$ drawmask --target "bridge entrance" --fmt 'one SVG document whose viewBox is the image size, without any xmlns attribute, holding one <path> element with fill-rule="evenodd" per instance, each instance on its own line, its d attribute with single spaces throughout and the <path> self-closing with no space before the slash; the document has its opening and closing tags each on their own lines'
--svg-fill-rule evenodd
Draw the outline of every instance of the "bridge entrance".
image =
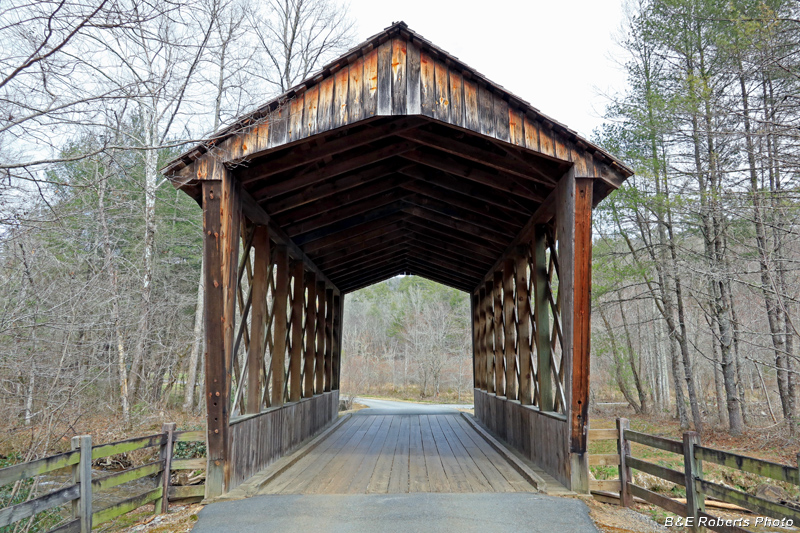
<svg viewBox="0 0 800 533">
<path fill-rule="evenodd" d="M 205 282 L 206 395 L 208 436 L 207 497 L 225 493 L 325 428 L 337 416 L 343 306 L 347 293 L 399 274 L 416 274 L 469 293 L 472 304 L 475 416 L 550 475 L 573 490 L 587 491 L 586 439 L 588 394 L 591 264 L 591 208 L 632 174 L 609 155 L 398 22 L 350 51 L 301 84 L 176 159 L 163 171 L 176 186 L 197 200 L 203 210 Z"/>
</svg>

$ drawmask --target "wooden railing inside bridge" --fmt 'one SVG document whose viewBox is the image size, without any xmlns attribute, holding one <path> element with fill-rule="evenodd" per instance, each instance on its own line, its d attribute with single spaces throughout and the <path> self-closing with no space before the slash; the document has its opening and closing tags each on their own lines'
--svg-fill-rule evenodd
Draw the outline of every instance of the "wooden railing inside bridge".
<svg viewBox="0 0 800 533">
<path fill-rule="evenodd" d="M 72 451 L 0 469 L 0 487 L 16 484 L 12 491 L 16 493 L 25 481 L 55 474 L 69 468 L 71 472 L 71 481 L 64 486 L 23 502 L 0 509 L 0 530 L 27 519 L 35 520 L 40 513 L 50 512 L 55 522 L 62 514 L 67 515 L 50 533 L 87 533 L 97 526 L 148 504 L 154 504 L 156 514 L 167 512 L 170 501 L 203 498 L 206 487 L 202 484 L 182 486 L 171 485 L 172 472 L 205 470 L 206 458 L 175 458 L 174 448 L 177 443 L 205 442 L 205 431 L 175 431 L 175 424 L 164 424 L 161 433 L 93 446 L 91 436 L 77 436 L 72 438 Z M 143 465 L 92 478 L 92 464 L 97 460 L 125 453 L 150 449 L 157 452 L 159 458 Z M 96 510 L 92 504 L 99 492 L 135 482 L 151 477 L 154 487 Z M 71 503 L 72 510 L 59 512 L 58 508 Z"/>
<path fill-rule="evenodd" d="M 706 512 L 706 497 L 744 508 L 759 516 L 778 521 L 785 520 L 800 525 L 800 504 L 772 501 L 710 481 L 703 475 L 703 463 L 707 462 L 797 486 L 800 482 L 800 468 L 785 465 L 702 446 L 699 435 L 695 432 L 685 432 L 682 441 L 647 434 L 630 430 L 628 419 L 618 418 L 616 429 L 590 429 L 588 435 L 589 441 L 613 440 L 617 442 L 617 454 L 597 454 L 589 456 L 589 465 L 617 466 L 620 478 L 611 480 L 591 480 L 590 487 L 593 492 L 618 491 L 621 505 L 632 506 L 635 497 L 657 506 L 681 517 L 690 519 L 692 530 L 698 530 L 702 527 L 723 533 L 748 533 L 748 529 L 730 524 Z M 637 470 L 686 488 L 686 498 L 684 503 L 635 484 L 631 470 Z M 632 455 L 631 443 L 675 454 L 683 461 L 683 471 L 669 468 Z M 756 515 L 749 520 L 750 526 L 755 525 Z"/>
</svg>

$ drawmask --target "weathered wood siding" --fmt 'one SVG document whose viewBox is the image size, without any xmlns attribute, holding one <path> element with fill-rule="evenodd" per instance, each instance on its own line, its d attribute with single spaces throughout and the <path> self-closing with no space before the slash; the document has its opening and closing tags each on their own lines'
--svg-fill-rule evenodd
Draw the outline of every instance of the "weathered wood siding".
<svg viewBox="0 0 800 533">
<path fill-rule="evenodd" d="M 475 416 L 494 433 L 521 452 L 533 462 L 555 478 L 566 487 L 570 487 L 571 479 L 569 451 L 570 426 L 565 416 L 552 413 L 543 414 L 535 407 L 522 405 L 517 401 L 512 401 L 475 388 L 474 395 Z"/>
<path fill-rule="evenodd" d="M 455 66 L 438 52 L 418 43 L 396 36 L 373 49 L 353 55 L 323 76 L 316 77 L 310 86 L 303 86 L 266 117 L 245 128 L 244 132 L 227 138 L 221 145 L 234 160 L 250 158 L 286 144 L 302 140 L 310 136 L 381 116 L 423 115 L 439 121 L 463 128 L 555 158 L 576 163 L 576 176 L 599 176 L 609 170 L 585 150 L 585 145 L 570 134 L 534 112 L 524 104 L 497 90 L 469 71 Z"/>
<path fill-rule="evenodd" d="M 231 422 L 229 430 L 230 476 L 228 490 L 235 488 L 244 481 L 264 468 L 297 448 L 305 441 L 314 436 L 336 419 L 339 405 L 339 390 L 329 392 L 278 407 L 269 409 L 257 415 L 245 416 Z"/>
</svg>

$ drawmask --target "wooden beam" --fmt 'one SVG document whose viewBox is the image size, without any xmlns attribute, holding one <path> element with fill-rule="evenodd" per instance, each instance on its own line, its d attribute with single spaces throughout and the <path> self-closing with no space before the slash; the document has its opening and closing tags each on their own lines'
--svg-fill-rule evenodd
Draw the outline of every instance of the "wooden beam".
<svg viewBox="0 0 800 533">
<path fill-rule="evenodd" d="M 384 233 L 377 231 L 370 239 L 364 239 L 359 236 L 354 238 L 350 244 L 345 243 L 338 247 L 331 247 L 323 249 L 314 258 L 317 263 L 324 269 L 331 265 L 343 260 L 347 260 L 352 257 L 363 251 L 365 252 L 379 248 L 381 244 L 385 243 L 394 242 L 405 238 L 410 232 L 398 225 L 398 229 L 393 229 Z"/>
<path fill-rule="evenodd" d="M 434 239 L 441 239 L 447 242 L 453 242 L 462 246 L 466 246 L 470 249 L 480 249 L 485 256 L 497 257 L 502 252 L 503 246 L 493 242 L 480 239 L 460 230 L 438 224 L 432 221 L 425 220 L 410 216 L 405 219 L 404 224 L 411 232 L 425 236 Z"/>
<path fill-rule="evenodd" d="M 476 226 L 505 236 L 509 239 L 514 237 L 522 223 L 514 228 L 514 218 L 511 218 L 502 223 L 477 213 L 475 211 L 467 210 L 450 203 L 448 199 L 445 201 L 435 198 L 414 194 L 406 198 L 407 203 L 451 218 L 472 224 Z"/>
<path fill-rule="evenodd" d="M 571 452 L 583 454 L 587 452 L 587 432 L 588 422 L 591 316 L 592 225 L 591 221 L 593 192 L 593 179 L 577 179 L 576 180 L 575 203 L 574 257 L 573 314 L 573 341 L 571 407 Z"/>
<path fill-rule="evenodd" d="M 381 274 L 357 283 L 355 283 L 343 289 L 344 293 L 348 294 L 366 287 L 386 280 L 392 278 L 405 272 L 405 268 L 401 268 L 391 272 L 382 274 Z"/>
<path fill-rule="evenodd" d="M 304 378 L 303 397 L 306 398 L 312 397 L 314 393 L 314 381 L 316 352 L 315 347 L 317 310 L 316 307 L 316 278 L 314 272 L 305 272 L 305 288 L 307 293 L 306 310 L 305 335 L 304 370 L 303 374 Z"/>
<path fill-rule="evenodd" d="M 473 197 L 438 187 L 430 183 L 419 180 L 410 180 L 400 185 L 404 189 L 414 192 L 420 197 L 444 201 L 448 204 L 490 219 L 506 223 L 511 220 L 522 227 L 530 214 L 523 214 L 485 202 L 481 197 Z"/>
<path fill-rule="evenodd" d="M 442 250 L 466 257 L 475 257 L 479 263 L 485 260 L 494 261 L 498 254 L 478 245 L 469 246 L 463 241 L 446 237 L 444 238 L 437 238 L 429 232 L 423 233 L 419 227 L 411 227 L 407 230 L 410 238 L 415 242 L 438 247 Z"/>
<path fill-rule="evenodd" d="M 254 224 L 266 226 L 269 230 L 270 237 L 275 243 L 286 246 L 289 254 L 292 258 L 302 260 L 305 265 L 307 270 L 313 271 L 318 279 L 335 288 L 333 284 L 299 246 L 294 243 L 282 229 L 246 191 L 241 190 L 242 208 L 243 214 Z"/>
<path fill-rule="evenodd" d="M 335 234 L 330 236 L 310 243 L 304 246 L 306 253 L 324 256 L 333 252 L 337 252 L 366 242 L 376 238 L 387 237 L 394 232 L 403 229 L 403 219 L 406 217 L 402 214 L 392 216 L 389 220 L 376 221 L 370 224 L 365 224 L 356 228 L 351 228 L 347 233 L 341 234 Z"/>
<path fill-rule="evenodd" d="M 468 259 L 449 256 L 438 251 L 433 247 L 419 243 L 409 243 L 408 248 L 413 257 L 423 259 L 433 264 L 454 272 L 468 274 L 470 278 L 479 278 L 483 272 L 481 268 Z"/>
<path fill-rule="evenodd" d="M 368 274 L 373 271 L 377 271 L 383 268 L 400 265 L 404 262 L 409 252 L 405 248 L 390 252 L 381 257 L 377 258 L 370 262 L 349 268 L 346 268 L 339 272 L 333 274 L 337 280 L 347 281 L 360 278 Z"/>
<path fill-rule="evenodd" d="M 406 254 L 408 250 L 407 243 L 401 241 L 398 243 L 394 243 L 374 252 L 339 265 L 332 265 L 328 271 L 331 276 L 336 277 L 367 271 L 392 259 Z"/>
<path fill-rule="evenodd" d="M 332 371 L 331 390 L 339 390 L 340 354 L 341 330 L 342 324 L 342 313 L 343 295 L 335 291 L 333 295 L 332 350 Z"/>
<path fill-rule="evenodd" d="M 378 125 L 371 125 L 356 131 L 350 131 L 343 135 L 339 135 L 332 139 L 315 140 L 293 147 L 280 156 L 271 155 L 265 158 L 264 162 L 256 160 L 259 154 L 248 155 L 246 159 L 234 159 L 226 163 L 234 167 L 250 165 L 239 172 L 241 183 L 245 185 L 318 161 L 325 160 L 334 156 L 377 141 L 391 137 L 406 130 L 419 126 L 422 122 L 418 118 L 410 117 Z"/>
<path fill-rule="evenodd" d="M 298 208 L 333 195 L 340 194 L 357 187 L 377 181 L 384 177 L 394 174 L 399 171 L 390 159 L 380 164 L 377 164 L 368 168 L 364 168 L 350 174 L 338 177 L 332 180 L 313 184 L 298 191 L 264 200 L 262 204 L 265 210 L 274 216 L 287 211 Z M 398 161 L 402 163 L 399 157 Z"/>
<path fill-rule="evenodd" d="M 520 371 L 519 376 L 520 381 L 519 388 L 519 400 L 522 405 L 531 405 L 533 398 L 531 354 L 531 344 L 530 329 L 532 316 L 528 291 L 528 247 L 520 247 L 516 259 L 516 306 L 518 319 L 517 324 L 517 340 L 519 367 Z"/>
<path fill-rule="evenodd" d="M 260 413 L 262 393 L 264 384 L 262 380 L 262 367 L 265 351 L 265 330 L 267 314 L 267 296 L 269 284 L 268 273 L 271 260 L 268 230 L 265 226 L 255 226 L 252 244 L 254 255 L 252 290 L 251 327 L 250 342 L 247 357 L 248 372 L 247 385 L 246 407 L 245 414 Z"/>
<path fill-rule="evenodd" d="M 522 197 L 535 202 L 541 202 L 545 199 L 541 193 L 534 193 L 511 177 L 502 175 L 496 172 L 491 172 L 475 168 L 472 164 L 458 161 L 450 157 L 418 149 L 405 151 L 399 155 L 404 159 L 451 174 L 455 176 L 488 186 L 501 191 Z"/>
<path fill-rule="evenodd" d="M 494 352 L 494 356 L 495 366 L 494 370 L 495 380 L 495 392 L 497 396 L 505 396 L 506 391 L 505 376 L 504 343 L 505 337 L 503 333 L 503 325 L 504 321 L 503 308 L 503 297 L 502 293 L 503 283 L 503 271 L 497 271 L 494 275 L 492 291 L 494 306 L 494 333 L 495 337 Z"/>
<path fill-rule="evenodd" d="M 454 251 L 450 251 L 430 242 L 424 242 L 417 239 L 411 239 L 406 242 L 410 248 L 425 254 L 425 256 L 431 255 L 442 260 L 451 261 L 459 265 L 465 265 L 467 269 L 471 269 L 475 272 L 477 276 L 481 276 L 485 268 L 489 265 L 491 260 L 485 257 L 458 250 Z"/>
<path fill-rule="evenodd" d="M 293 293 L 292 298 L 290 363 L 289 374 L 290 372 L 289 401 L 294 402 L 301 400 L 301 382 L 303 347 L 302 343 L 303 331 L 303 313 L 305 305 L 304 299 L 305 293 L 305 271 L 302 261 L 295 261 L 292 266 L 292 280 Z"/>
<path fill-rule="evenodd" d="M 472 318 L 471 331 L 473 363 L 473 388 L 480 388 L 481 379 L 479 373 L 479 352 L 480 338 L 479 334 L 480 330 L 479 323 L 479 304 L 478 295 L 474 294 L 470 294 L 470 314 Z"/>
<path fill-rule="evenodd" d="M 508 400 L 518 400 L 518 389 L 516 359 L 514 311 L 515 307 L 514 286 L 515 274 L 514 270 L 515 264 L 514 258 L 510 257 L 505 260 L 503 271 L 503 295 L 504 333 L 505 381 L 506 385 L 505 394 Z"/>
<path fill-rule="evenodd" d="M 392 215 L 402 212 L 406 209 L 408 204 L 401 200 L 383 206 L 377 209 L 339 221 L 319 229 L 295 236 L 294 240 L 299 246 L 303 246 L 313 241 L 325 238 L 341 232 L 347 232 L 363 225 L 372 223 L 382 219 L 386 219 Z"/>
<path fill-rule="evenodd" d="M 334 293 L 333 289 L 327 289 L 325 293 L 326 305 L 325 328 L 325 347 L 324 360 L 325 378 L 324 391 L 328 392 L 332 390 L 332 366 L 333 344 L 333 317 Z"/>
<path fill-rule="evenodd" d="M 532 266 L 534 293 L 533 301 L 536 325 L 535 330 L 536 335 L 535 339 L 537 355 L 537 368 L 539 399 L 539 407 L 541 411 L 552 411 L 554 406 L 552 380 L 551 355 L 551 327 L 549 318 L 550 308 L 548 293 L 548 272 L 546 233 L 546 225 L 536 225 L 531 253 L 533 257 Z"/>
<path fill-rule="evenodd" d="M 426 208 L 415 206 L 411 206 L 403 209 L 404 212 L 413 215 L 422 219 L 434 222 L 440 225 L 468 233 L 473 235 L 478 238 L 502 245 L 506 245 L 512 238 L 481 227 L 469 222 L 459 221 Z"/>
<path fill-rule="evenodd" d="M 325 295 L 326 287 L 326 283 L 318 281 L 316 290 L 318 306 L 316 316 L 316 332 L 317 336 L 316 343 L 315 378 L 314 390 L 315 394 L 320 394 L 324 392 L 324 384 L 325 368 L 324 364 L 325 344 L 325 329 L 326 299 Z"/>
<path fill-rule="evenodd" d="M 452 135 L 431 132 L 420 129 L 401 131 L 398 136 L 451 155 L 492 168 L 507 174 L 552 187 L 556 181 L 552 176 L 533 165 L 522 165 L 515 160 L 473 144 L 458 140 Z"/>
<path fill-rule="evenodd" d="M 486 387 L 487 393 L 493 394 L 496 390 L 494 355 L 495 353 L 494 344 L 496 337 L 495 333 L 494 306 L 494 291 L 493 282 L 487 282 L 480 292 L 484 295 L 483 300 L 485 320 L 485 365 Z"/>
<path fill-rule="evenodd" d="M 253 195 L 257 200 L 261 200 L 305 188 L 317 182 L 324 181 L 343 174 L 356 171 L 361 168 L 402 154 L 413 149 L 415 144 L 407 141 L 389 143 L 379 148 L 360 149 L 359 155 L 340 154 L 338 161 L 327 163 L 315 169 L 308 169 L 302 172 L 293 172 L 281 178 L 275 177 L 269 180 L 270 184 L 256 189 Z"/>
<path fill-rule="evenodd" d="M 453 192 L 473 198 L 478 198 L 490 205 L 506 210 L 510 210 L 528 217 L 532 214 L 539 203 L 532 200 L 513 197 L 492 187 L 483 185 L 476 182 L 457 177 L 442 171 L 414 163 L 411 163 L 397 170 L 397 172 L 415 179 L 419 183 L 423 183 L 441 190 Z"/>
<path fill-rule="evenodd" d="M 289 285 L 288 256 L 286 246 L 278 245 L 275 249 L 275 267 L 276 271 L 275 290 L 275 297 L 273 303 L 273 349 L 271 363 L 272 384 L 271 399 L 271 407 L 278 407 L 284 405 L 285 383 L 285 372 L 286 342 L 288 322 L 287 310 Z"/>
<path fill-rule="evenodd" d="M 372 212 L 384 206 L 392 204 L 399 205 L 398 202 L 415 194 L 401 189 L 397 189 L 375 195 L 358 202 L 335 208 L 326 209 L 321 206 L 321 212 L 316 216 L 297 223 L 290 223 L 284 227 L 288 235 L 292 238 L 328 227 L 360 215 L 368 218 Z"/>
<path fill-rule="evenodd" d="M 229 469 L 229 429 L 231 376 L 230 365 L 233 340 L 231 336 L 235 310 L 233 303 L 237 288 L 238 245 L 239 223 L 241 212 L 239 188 L 229 173 L 219 165 L 218 174 L 219 180 L 202 181 L 203 231 L 203 250 L 205 266 L 205 327 L 206 355 L 205 359 L 207 419 L 208 436 L 207 440 L 208 460 L 206 492 L 209 497 L 221 495 L 227 488 Z"/>
<path fill-rule="evenodd" d="M 452 279 L 453 282 L 470 283 L 475 279 L 475 276 L 459 272 L 437 263 L 430 258 L 423 258 L 413 255 L 413 252 L 409 252 L 407 259 L 407 264 L 427 271 L 439 275 L 440 279 Z"/>
</svg>

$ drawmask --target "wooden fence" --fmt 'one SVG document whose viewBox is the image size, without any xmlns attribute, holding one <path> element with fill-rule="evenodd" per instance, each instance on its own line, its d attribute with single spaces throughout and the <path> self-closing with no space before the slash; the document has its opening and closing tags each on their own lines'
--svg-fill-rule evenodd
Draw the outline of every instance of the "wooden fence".
<svg viewBox="0 0 800 533">
<path fill-rule="evenodd" d="M 588 441 L 613 440 L 617 441 L 617 453 L 589 455 L 589 466 L 618 466 L 619 478 L 614 480 L 591 480 L 590 485 L 591 492 L 608 491 L 619 492 L 622 506 L 630 506 L 636 497 L 689 520 L 687 525 L 696 531 L 702 527 L 724 533 L 749 533 L 747 530 L 706 513 L 705 506 L 706 497 L 745 508 L 760 516 L 776 520 L 788 520 L 800 525 L 800 505 L 772 501 L 715 483 L 703 477 L 703 463 L 708 462 L 794 485 L 800 484 L 800 476 L 798 468 L 723 451 L 702 446 L 697 432 L 685 432 L 681 441 L 650 435 L 630 430 L 628 419 L 618 418 L 616 429 L 589 429 Z M 686 488 L 686 504 L 636 485 L 633 481 L 632 470 L 638 470 Z M 672 453 L 682 457 L 683 471 L 668 468 L 633 456 L 631 452 L 631 442 Z"/>
<path fill-rule="evenodd" d="M 205 485 L 173 486 L 169 473 L 180 470 L 198 470 L 206 468 L 206 458 L 181 459 L 173 457 L 175 443 L 181 442 L 205 442 L 205 431 L 175 431 L 175 424 L 163 424 L 162 433 L 106 444 L 93 446 L 91 436 L 77 436 L 72 438 L 72 451 L 0 469 L 0 487 L 70 467 L 72 471 L 72 484 L 21 503 L 0 509 L 0 529 L 45 511 L 67 504 L 72 503 L 71 519 L 48 533 L 88 533 L 96 526 L 150 503 L 154 503 L 157 514 L 166 512 L 170 500 L 204 497 Z M 146 464 L 92 479 L 92 463 L 96 460 L 116 455 L 156 447 L 160 448 L 158 459 Z M 93 510 L 93 495 L 104 490 L 141 479 L 146 477 L 156 477 L 155 488 L 97 510 Z"/>
</svg>

